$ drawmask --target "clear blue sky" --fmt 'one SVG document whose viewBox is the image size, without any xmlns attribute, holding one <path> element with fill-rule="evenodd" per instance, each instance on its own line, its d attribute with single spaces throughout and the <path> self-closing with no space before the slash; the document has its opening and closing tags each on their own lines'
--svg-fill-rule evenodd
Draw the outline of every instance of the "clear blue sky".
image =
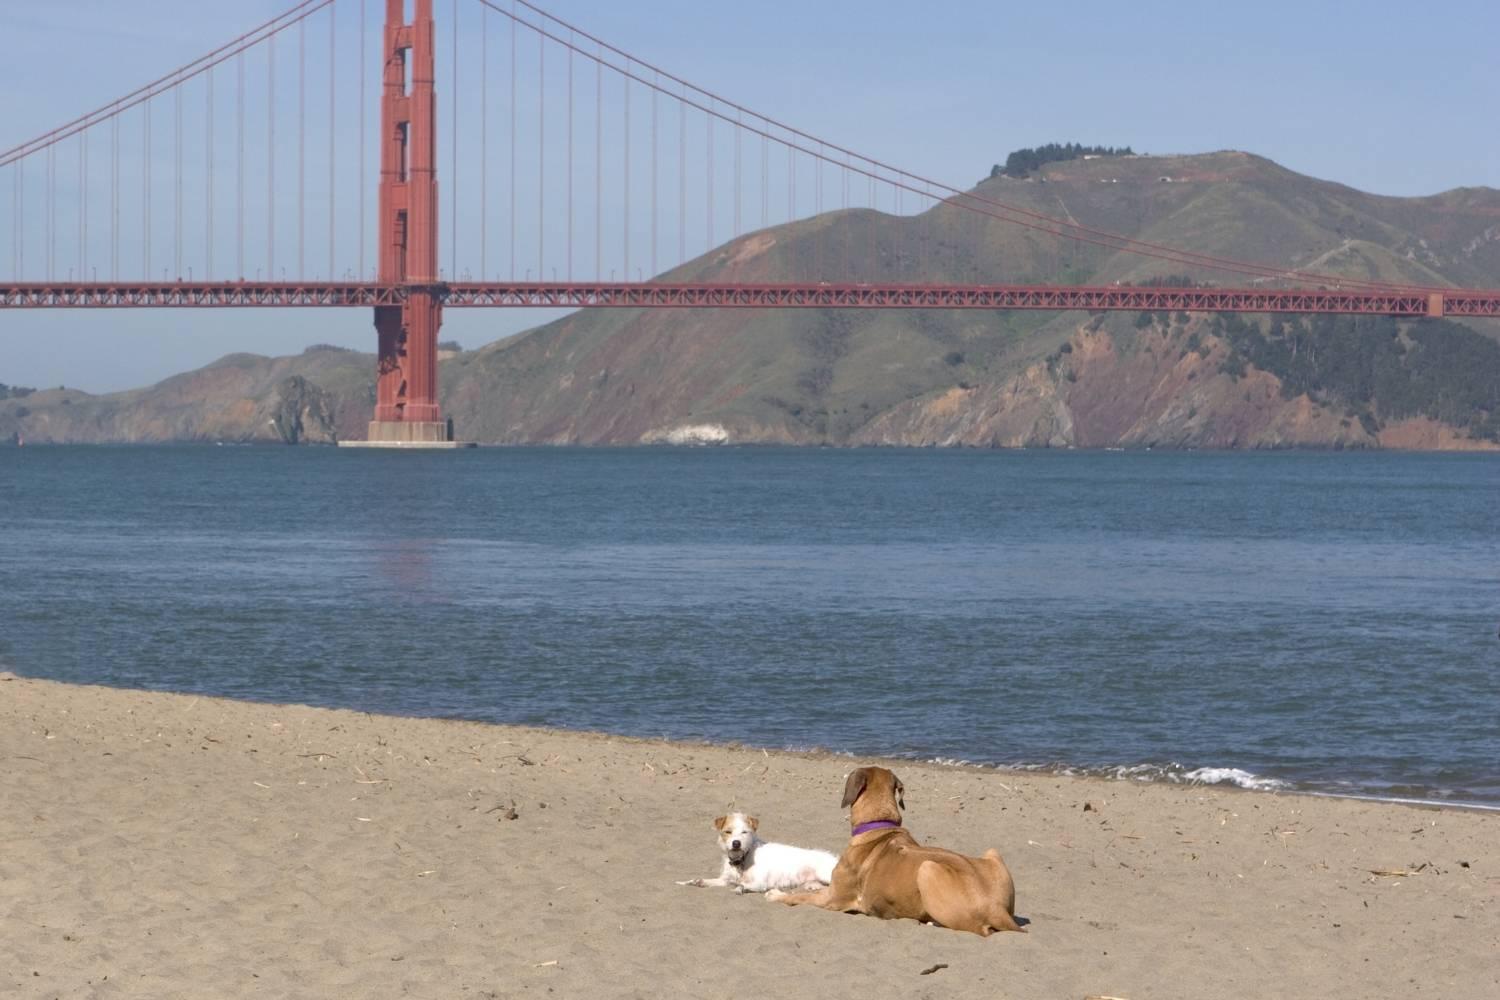
<svg viewBox="0 0 1500 1000">
<path fill-rule="evenodd" d="M 668 70 L 813 133 L 964 187 L 1013 149 L 1056 140 L 1130 146 L 1144 152 L 1197 152 L 1233 147 L 1263 154 L 1295 170 L 1384 194 L 1420 196 L 1459 186 L 1500 186 L 1500 133 L 1494 105 L 1500 86 L 1493 46 L 1500 29 L 1500 7 L 1491 2 L 1263 2 L 1239 5 L 1154 2 L 1009 3 L 992 0 L 933 0 L 908 6 L 876 0 L 762 0 L 756 3 L 704 3 L 699 0 L 551 0 L 541 6 Z M 290 5 L 290 1 L 58 0 L 34 5 L 12 0 L 0 12 L 8 57 L 0 65 L 0 148 L 28 139 L 211 49 Z M 142 385 L 235 351 L 291 354 L 316 341 L 371 349 L 369 318 L 357 312 L 182 312 L 6 314 L 0 321 L 2 382 L 104 391 Z M 473 347 L 538 321 L 536 314 L 451 311 L 444 334 Z M 464 88 L 472 88 L 474 0 L 459 0 L 466 23 Z M 498 103 L 505 29 L 493 20 L 491 84 Z M 172 106 L 159 104 L 153 118 L 158 143 L 169 134 Z M 337 0 L 345 31 L 356 25 L 359 0 Z M 9 175 L 0 170 L 0 217 L 9 228 Z M 281 50 L 281 84 L 292 78 L 290 38 Z M 357 243 L 351 211 L 339 224 L 340 241 Z M 278 112 L 283 137 L 293 111 L 283 89 Z M 325 30 L 310 24 L 311 48 L 326 54 Z M 440 38 L 444 36 L 452 0 L 437 0 Z M 9 277 L 10 239 L 0 240 L 0 271 Z M 39 237 L 28 227 L 28 255 L 38 254 Z M 491 191 L 493 217 L 504 207 L 499 191 Z M 314 111 L 311 145 L 323 147 Z M 251 152 L 252 192 L 257 188 L 257 153 Z M 356 61 L 352 49 L 340 48 L 346 69 Z M 366 0 L 373 25 L 383 4 Z M 475 254 L 472 232 L 460 256 Z M 28 173 L 28 197 L 41 188 Z M 451 78 L 439 67 L 440 93 Z M 459 179 L 474 193 L 473 172 Z M 354 128 L 351 108 L 340 128 Z M 473 162 L 472 143 L 459 158 Z M 277 223 L 284 242 L 291 224 Z"/>
</svg>

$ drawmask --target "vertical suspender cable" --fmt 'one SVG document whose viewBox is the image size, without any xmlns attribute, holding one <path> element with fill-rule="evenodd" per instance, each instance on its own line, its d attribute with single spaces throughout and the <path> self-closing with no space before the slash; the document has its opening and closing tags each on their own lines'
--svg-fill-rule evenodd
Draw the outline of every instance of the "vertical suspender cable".
<svg viewBox="0 0 1500 1000">
<path fill-rule="evenodd" d="M 25 196 L 25 158 L 16 160 L 17 177 L 16 181 L 17 215 L 19 220 L 16 226 L 16 233 L 17 279 L 21 281 L 25 272 L 25 212 L 27 203 Z M 118 221 L 116 217 L 116 233 L 118 230 Z"/>
<path fill-rule="evenodd" d="M 49 145 L 47 149 L 47 175 L 46 188 L 47 196 L 45 240 L 46 264 L 45 276 L 49 282 L 55 280 L 54 270 L 55 264 L 55 148 Z"/>
<path fill-rule="evenodd" d="M 734 131 L 735 147 L 735 163 L 734 168 L 735 190 L 734 217 L 734 238 L 738 238 L 741 231 L 741 225 L 742 199 L 741 195 L 742 171 L 742 129 L 737 125 Z M 737 121 L 740 113 L 736 111 Z"/>
<path fill-rule="evenodd" d="M 816 200 L 815 215 L 820 223 L 816 230 L 815 242 L 816 254 L 815 268 L 821 280 L 829 280 L 832 276 L 830 271 L 831 225 L 823 224 L 824 204 L 824 191 L 827 179 L 826 174 L 827 163 L 825 152 L 820 148 L 820 153 L 812 159 L 816 172 L 815 194 Z"/>
<path fill-rule="evenodd" d="M 595 63 L 596 69 L 596 201 L 595 205 L 596 233 L 596 281 L 602 281 L 602 234 L 603 202 L 602 161 L 603 105 L 603 65 L 601 44 Z"/>
<path fill-rule="evenodd" d="M 788 182 L 787 223 L 793 222 L 795 216 L 795 182 L 796 178 L 794 152 L 792 145 L 787 144 Z"/>
<path fill-rule="evenodd" d="M 13 237 L 12 242 L 12 280 L 18 282 L 22 280 L 20 239 L 23 226 L 20 180 L 24 160 L 18 159 L 13 165 L 13 201 L 11 223 Z"/>
<path fill-rule="evenodd" d="M 119 271 L 120 213 L 119 209 L 120 193 L 119 162 L 119 116 L 112 118 L 111 148 L 112 172 L 111 183 L 111 281 L 118 281 Z"/>
<path fill-rule="evenodd" d="M 327 278 L 331 281 L 335 280 L 336 256 L 337 155 L 336 132 L 336 16 L 337 8 L 336 3 L 329 3 L 329 110 L 328 114 L 329 152 L 329 207 L 328 266 Z"/>
<path fill-rule="evenodd" d="M 714 246 L 714 122 L 712 114 L 705 112 L 706 126 L 707 163 L 706 184 L 706 202 L 707 216 L 706 225 L 707 239 L 705 253 L 710 252 Z M 713 103 L 712 98 L 708 106 L 712 109 Z"/>
<path fill-rule="evenodd" d="M 236 187 L 237 199 L 236 218 L 237 240 L 237 278 L 243 282 L 245 276 L 244 247 L 244 155 L 245 151 L 244 128 L 244 92 L 245 76 L 243 51 L 236 57 L 237 75 L 237 156 Z"/>
<path fill-rule="evenodd" d="M 786 219 L 789 223 L 795 216 L 794 211 L 796 199 L 796 164 L 792 158 L 792 145 L 786 144 Z"/>
<path fill-rule="evenodd" d="M 826 226 L 820 225 L 823 211 L 823 146 L 821 141 L 817 146 L 817 156 L 810 157 L 813 162 L 813 222 L 820 222 L 816 229 L 813 229 L 813 268 L 819 278 L 825 281 L 829 274 L 823 273 L 823 245 Z"/>
<path fill-rule="evenodd" d="M 631 241 L 630 222 L 631 193 L 630 188 L 630 142 L 631 82 L 629 72 L 630 66 L 628 58 L 623 76 L 624 92 L 623 188 L 623 229 L 622 233 L 623 249 L 623 269 L 622 280 L 628 282 L 630 278 L 630 245 Z"/>
<path fill-rule="evenodd" d="M 851 156 L 846 154 L 847 164 L 845 174 L 845 203 L 846 211 L 858 202 L 859 194 L 856 185 L 859 178 L 854 169 Z M 846 219 L 845 223 L 846 243 L 846 265 L 849 271 L 850 281 L 854 280 L 855 273 L 858 269 L 855 264 L 856 249 L 853 223 Z"/>
<path fill-rule="evenodd" d="M 18 159 L 13 165 L 12 174 L 13 201 L 11 218 L 12 240 L 12 280 L 17 282 L 21 281 L 20 264 L 20 235 L 22 227 L 20 189 L 19 185 L 23 160 Z"/>
<path fill-rule="evenodd" d="M 480 267 L 479 280 L 488 280 L 487 259 L 487 235 L 488 231 L 487 190 L 488 115 L 487 111 L 488 73 L 488 36 L 489 6 L 481 7 L 481 81 L 480 92 L 481 110 L 480 119 L 481 141 L 480 176 Z"/>
<path fill-rule="evenodd" d="M 515 15 L 515 2 L 512 0 L 510 27 L 511 54 L 510 63 L 511 76 L 510 87 L 510 208 L 509 212 L 510 232 L 510 279 L 513 283 L 516 278 L 516 228 L 517 210 L 516 179 L 517 159 L 516 151 L 517 129 L 517 22 Z"/>
<path fill-rule="evenodd" d="M 88 201 L 87 139 L 89 131 L 83 130 L 79 136 L 79 175 L 80 209 L 78 219 L 78 245 L 77 258 L 78 278 L 80 282 L 87 280 L 86 261 Z"/>
<path fill-rule="evenodd" d="M 55 280 L 56 240 L 56 174 L 55 147 L 49 145 L 47 167 L 48 172 L 47 189 L 48 193 L 47 230 L 47 277 L 49 281 Z"/>
<path fill-rule="evenodd" d="M 768 179 L 769 165 L 769 145 L 766 133 L 768 127 L 763 122 L 761 140 L 761 165 L 760 169 L 761 191 L 761 214 L 760 229 L 766 229 L 769 224 L 769 183 Z"/>
<path fill-rule="evenodd" d="M 206 81 L 205 177 L 205 280 L 212 280 L 214 272 L 214 241 L 213 228 L 214 206 L 214 71 L 210 66 Z"/>
<path fill-rule="evenodd" d="M 55 217 L 54 174 L 54 148 L 50 145 L 47 150 L 46 173 L 46 196 L 47 202 L 44 214 L 45 223 L 44 234 L 44 255 L 46 260 L 45 277 L 49 282 L 54 280 L 54 268 L 53 251 L 54 243 L 53 226 Z"/>
<path fill-rule="evenodd" d="M 359 124 L 359 200 L 357 214 L 359 228 L 358 265 L 359 270 L 358 277 L 362 281 L 367 279 L 366 264 L 366 217 L 368 213 L 367 186 L 367 156 L 366 123 L 367 67 L 370 60 L 367 42 L 367 0 L 360 0 L 360 43 L 358 61 L 360 77 Z"/>
<path fill-rule="evenodd" d="M 150 213 L 151 191 L 151 166 L 152 154 L 151 131 L 151 103 L 148 99 L 144 105 L 144 160 L 143 183 L 143 276 L 146 281 L 151 281 L 151 218 Z"/>
<path fill-rule="evenodd" d="M 58 166 L 57 159 L 54 154 L 50 161 L 51 217 L 50 228 L 50 246 L 49 253 L 51 261 L 50 267 L 55 274 L 57 264 L 58 248 L 61 234 L 59 230 L 58 219 L 57 203 L 61 196 L 60 185 L 58 181 Z M 49 154 L 57 151 L 55 146 L 49 148 Z"/>
<path fill-rule="evenodd" d="M 306 132 L 306 67 L 305 20 L 298 22 L 298 210 L 298 227 L 297 278 L 305 277 L 306 179 L 305 148 Z"/>
<path fill-rule="evenodd" d="M 650 202 L 651 224 L 651 278 L 655 278 L 658 273 L 658 231 L 657 227 L 658 201 L 658 95 L 659 78 L 651 93 L 651 197 Z"/>
<path fill-rule="evenodd" d="M 179 278 L 183 275 L 182 263 L 183 253 L 183 204 L 182 87 L 180 83 L 174 90 L 174 152 L 175 156 L 174 175 L 174 256 L 175 276 Z"/>
<path fill-rule="evenodd" d="M 539 56 L 538 73 L 539 86 L 538 97 L 538 158 L 539 166 L 538 189 L 538 262 L 537 281 L 543 280 L 545 237 L 545 45 L 546 40 L 544 31 L 538 30 L 538 52 Z"/>
<path fill-rule="evenodd" d="M 275 35 L 270 38 L 267 50 L 268 81 L 267 86 L 268 105 L 267 122 L 267 241 L 266 252 L 267 266 L 266 281 L 274 281 L 275 269 L 274 263 L 275 249 L 275 71 Z"/>
<path fill-rule="evenodd" d="M 574 233 L 574 51 L 571 43 L 567 51 L 568 99 L 568 137 L 567 144 L 568 154 L 567 177 L 567 228 L 568 232 L 566 273 L 568 282 L 573 282 L 574 273 L 573 269 L 574 255 L 573 245 Z"/>
<path fill-rule="evenodd" d="M 685 100 L 679 100 L 679 228 L 679 266 L 687 262 L 686 253 L 687 183 L 687 117 Z"/>
<path fill-rule="evenodd" d="M 451 278 L 457 279 L 458 242 L 459 168 L 459 127 L 458 123 L 459 107 L 458 103 L 459 83 L 459 35 L 458 0 L 453 0 L 451 10 L 452 22 L 452 86 L 451 117 L 449 128 L 452 135 L 450 177 L 449 185 L 451 206 L 451 224 L 449 274 Z"/>
<path fill-rule="evenodd" d="M 908 256 L 903 245 L 903 238 L 910 239 L 905 235 L 908 230 L 908 226 L 902 225 L 897 228 L 893 237 L 893 254 L 896 264 L 897 277 L 901 277 Z M 892 184 L 896 215 L 903 223 L 905 219 L 903 212 L 904 208 L 903 185 L 893 180 Z"/>
<path fill-rule="evenodd" d="M 911 237 L 914 242 L 912 257 L 915 281 L 926 281 L 930 279 L 926 270 L 925 221 L 924 216 L 926 201 L 919 182 L 913 180 L 909 199 L 913 202 L 912 231 Z"/>
<path fill-rule="evenodd" d="M 854 269 L 849 267 L 849 259 L 852 254 L 853 244 L 849 243 L 850 233 L 850 228 L 844 220 L 839 221 L 843 223 L 844 239 L 844 248 L 843 259 L 838 260 L 838 274 L 842 277 L 846 277 Z M 840 190 L 842 210 L 849 211 L 849 166 L 845 163 L 838 170 L 838 186 Z M 843 160 L 849 159 L 846 153 Z"/>
</svg>

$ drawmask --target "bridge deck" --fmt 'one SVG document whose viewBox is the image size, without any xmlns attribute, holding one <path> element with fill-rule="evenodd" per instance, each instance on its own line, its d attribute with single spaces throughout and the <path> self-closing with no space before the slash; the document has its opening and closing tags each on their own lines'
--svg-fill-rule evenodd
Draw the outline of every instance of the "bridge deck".
<svg viewBox="0 0 1500 1000">
<path fill-rule="evenodd" d="M 973 285 L 935 286 L 855 283 L 715 284 L 547 282 L 460 282 L 414 285 L 353 282 L 178 282 L 150 283 L 21 283 L 0 286 L 0 309 L 72 308 L 365 307 L 402 305 L 414 287 L 433 292 L 447 308 L 728 308 L 931 309 L 1231 312 L 1500 317 L 1500 291 L 1442 290 L 1368 291 L 1332 289 L 1283 289 L 1099 286 Z"/>
</svg>

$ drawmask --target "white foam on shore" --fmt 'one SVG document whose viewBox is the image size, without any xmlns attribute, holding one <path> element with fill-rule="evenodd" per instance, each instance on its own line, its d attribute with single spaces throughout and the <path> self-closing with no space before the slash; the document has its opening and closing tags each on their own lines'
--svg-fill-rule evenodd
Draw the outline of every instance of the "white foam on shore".
<svg viewBox="0 0 1500 1000">
<path fill-rule="evenodd" d="M 1175 762 L 1163 765 L 1155 764 L 1143 764 L 1094 769 L 1080 769 L 1073 773 L 1099 775 L 1116 779 L 1150 782 L 1158 781 L 1177 784 L 1202 785 L 1228 784 L 1245 789 L 1259 791 L 1277 791 L 1291 789 L 1294 785 L 1283 780 L 1265 777 L 1234 767 L 1202 767 L 1191 769 Z"/>
<path fill-rule="evenodd" d="M 926 757 L 913 754 L 908 758 L 942 767 L 1051 774 L 1066 777 L 1090 777 L 1116 780 L 1196 786 L 1228 785 L 1251 791 L 1277 793 L 1283 792 L 1320 797 L 1437 808 L 1451 808 L 1485 812 L 1500 812 L 1500 804 L 1444 798 L 1423 798 L 1380 794 L 1376 792 L 1341 792 L 1311 787 L 1282 779 L 1258 775 L 1240 768 L 1230 767 L 1206 767 L 1190 768 L 1178 763 L 1086 766 L 1034 762 L 988 763 L 961 758 L 940 756 Z M 866 755 L 827 751 L 822 748 L 783 748 L 793 750 L 814 750 L 840 756 L 857 757 Z"/>
<path fill-rule="evenodd" d="M 1230 784 L 1243 788 L 1260 791 L 1271 791 L 1292 788 L 1291 784 L 1282 780 L 1258 776 L 1238 768 L 1210 767 L 1202 767 L 1182 774 L 1179 778 L 1170 776 L 1168 780 L 1179 780 L 1195 784 Z"/>
<path fill-rule="evenodd" d="M 1228 784 L 1249 790 L 1274 792 L 1295 789 L 1294 784 L 1285 780 L 1257 775 L 1239 768 L 1227 767 L 1200 767 L 1192 770 L 1178 763 L 1101 766 L 1092 767 L 1057 764 L 1020 763 L 987 765 L 956 758 L 932 757 L 928 762 L 944 766 L 971 767 L 991 767 L 1001 770 L 1008 770 L 1051 773 L 1071 777 L 1101 777 L 1115 780 L 1198 785 Z"/>
</svg>

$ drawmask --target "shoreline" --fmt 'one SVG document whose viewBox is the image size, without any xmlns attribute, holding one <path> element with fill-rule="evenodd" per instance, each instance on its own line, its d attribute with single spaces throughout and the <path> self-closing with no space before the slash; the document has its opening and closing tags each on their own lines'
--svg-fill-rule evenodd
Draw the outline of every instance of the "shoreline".
<svg viewBox="0 0 1500 1000">
<path fill-rule="evenodd" d="M 1500 813 L 1500 804 L 1458 801 L 1424 799 L 1403 797 L 1384 797 L 1351 793 L 1338 793 L 1311 791 L 1288 790 L 1287 794 L 1298 794 L 1318 798 L 1364 802 L 1387 805 L 1397 805 L 1428 809 L 1450 809 L 1480 813 Z"/>
<path fill-rule="evenodd" d="M 759 898 L 674 884 L 718 869 L 711 817 L 739 807 L 759 815 L 766 838 L 838 851 L 848 832 L 838 798 L 852 756 L 767 750 L 64 684 L 0 674 L 0 755 L 7 773 L 1 859 L 0 984 L 40 997 L 207 995 L 513 996 L 517 995 L 698 996 L 725 991 L 812 1000 L 868 995 L 942 965 L 931 984 L 943 995 L 1116 997 L 1488 995 L 1500 987 L 1494 955 L 1500 911 L 1500 818 L 1490 812 L 1078 776 L 891 760 L 907 787 L 907 824 L 920 839 L 975 855 L 996 846 L 1013 872 L 1028 933 L 981 939 L 935 927 L 769 905 Z"/>
<path fill-rule="evenodd" d="M 251 700 L 236 696 L 158 688 L 125 687 L 106 684 L 81 684 L 28 675 L 0 665 L 0 682 L 8 678 L 74 687 L 97 687 L 107 690 L 222 700 L 252 705 L 350 712 L 380 717 L 482 725 L 525 732 L 568 734 L 584 737 L 697 749 L 778 754 L 812 760 L 856 760 L 877 762 L 885 766 L 925 766 L 1022 777 L 1053 777 L 1128 786 L 1148 785 L 1185 789 L 1202 789 L 1345 800 L 1425 808 L 1500 813 L 1500 802 L 1477 798 L 1433 798 L 1405 795 L 1387 795 L 1374 791 L 1335 791 L 1293 778 L 1270 777 L 1245 771 L 1232 765 L 1203 765 L 1195 767 L 1173 763 L 1138 762 L 1129 764 L 991 763 L 951 757 L 884 752 L 864 753 L 823 747 L 776 746 L 732 739 L 720 740 L 698 737 L 649 736 L 598 729 L 530 725 L 466 716 L 377 711 L 347 705 Z M 1192 779 L 1200 771 L 1227 775 L 1219 780 Z"/>
</svg>

